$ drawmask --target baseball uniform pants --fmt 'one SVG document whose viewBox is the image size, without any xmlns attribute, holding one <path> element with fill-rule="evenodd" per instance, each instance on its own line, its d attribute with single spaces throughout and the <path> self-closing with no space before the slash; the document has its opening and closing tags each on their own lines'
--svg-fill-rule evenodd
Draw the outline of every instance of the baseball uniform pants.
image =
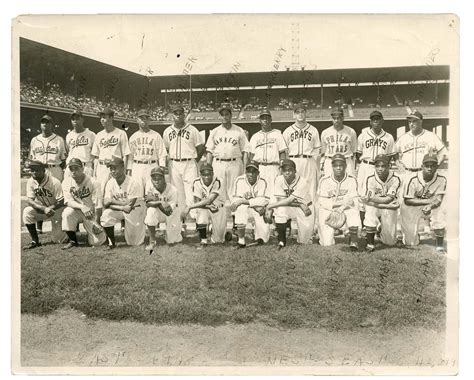
<svg viewBox="0 0 474 380">
<path fill-rule="evenodd" d="M 228 205 L 233 196 L 232 191 L 234 182 L 236 178 L 244 173 L 243 163 L 242 159 L 239 158 L 234 161 L 221 161 L 216 158 L 213 162 L 214 175 L 223 181 L 222 185 L 224 189 L 226 205 Z"/>
<path fill-rule="evenodd" d="M 96 180 L 98 188 L 97 200 L 97 207 L 99 208 L 103 208 L 103 197 L 105 192 L 105 188 L 106 184 L 110 177 L 110 171 L 108 167 L 104 164 L 99 164 L 101 163 L 97 162 L 97 167 L 95 180 Z"/>
<path fill-rule="evenodd" d="M 180 210 L 178 208 L 174 208 L 172 213 L 170 216 L 166 216 L 159 208 L 152 207 L 148 207 L 146 212 L 145 223 L 148 226 L 152 226 L 157 227 L 161 223 L 166 223 L 166 242 L 169 244 L 177 243 L 182 241 L 181 228 Z"/>
<path fill-rule="evenodd" d="M 65 240 L 67 236 L 62 229 L 62 213 L 63 209 L 59 209 L 55 210 L 55 214 L 51 217 L 46 216 L 44 213 L 40 213 L 31 206 L 27 206 L 23 211 L 23 224 L 34 224 L 39 221 L 51 220 L 52 229 L 51 230 L 51 240 L 54 242 L 60 243 Z"/>
<path fill-rule="evenodd" d="M 397 242 L 397 219 L 398 209 L 382 209 L 371 206 L 366 206 L 366 211 L 364 221 L 364 225 L 367 227 L 376 228 L 380 221 L 382 227 L 380 236 L 383 243 L 387 245 L 395 245 Z"/>
<path fill-rule="evenodd" d="M 62 230 L 65 231 L 76 231 L 78 224 L 83 222 L 86 218 L 84 214 L 79 210 L 69 207 L 65 207 L 62 214 Z"/>
<path fill-rule="evenodd" d="M 325 222 L 332 210 L 325 209 L 321 207 L 319 209 L 319 228 L 320 246 L 330 246 L 335 244 L 334 234 L 335 230 L 331 227 L 326 224 Z M 345 210 L 344 212 L 346 216 L 346 224 L 347 228 L 355 227 L 360 228 L 360 219 L 358 211 L 356 207 Z"/>
<path fill-rule="evenodd" d="M 419 224 L 424 215 L 422 211 L 423 206 L 408 206 L 403 203 L 400 208 L 401 224 L 401 228 L 403 235 L 404 244 L 411 246 L 419 245 L 419 237 L 418 233 L 419 229 Z M 444 202 L 437 208 L 431 210 L 431 228 L 434 230 L 442 229 L 446 228 L 446 208 Z"/>
<path fill-rule="evenodd" d="M 261 216 L 252 208 L 247 205 L 242 205 L 237 208 L 235 215 L 235 222 L 237 227 L 246 227 L 248 222 L 249 217 L 254 219 L 255 225 L 255 240 L 261 239 L 265 242 L 268 242 L 270 237 L 270 225 L 264 222 L 263 216 Z"/>
<path fill-rule="evenodd" d="M 128 214 L 121 211 L 112 210 L 108 208 L 104 210 L 100 220 L 103 227 L 111 227 L 125 219 L 125 239 L 128 245 L 137 246 L 143 244 L 146 233 L 146 227 L 144 223 L 146 208 L 144 203 L 137 203 L 134 209 Z"/>
<path fill-rule="evenodd" d="M 260 164 L 259 167 L 259 176 L 266 181 L 267 185 L 267 196 L 269 197 L 273 195 L 274 188 L 274 184 L 276 177 L 281 174 L 280 173 L 279 164 L 271 165 L 264 165 Z"/>
<path fill-rule="evenodd" d="M 206 225 L 209 224 L 209 219 L 211 220 L 212 226 L 212 233 L 211 238 L 212 242 L 217 243 L 222 243 L 225 241 L 225 237 L 227 220 L 227 216 L 226 211 L 224 207 L 220 207 L 217 212 L 213 213 L 209 210 L 201 208 L 197 210 L 196 220 L 196 224 Z"/>
<path fill-rule="evenodd" d="M 178 204 L 182 210 L 184 205 L 189 205 L 193 203 L 194 199 L 192 186 L 195 179 L 199 176 L 196 160 L 192 159 L 187 161 L 179 161 L 169 160 L 169 171 L 170 181 L 176 188 L 178 192 Z M 196 217 L 196 212 L 194 209 L 190 211 L 190 216 L 195 219 Z"/>
<path fill-rule="evenodd" d="M 314 215 L 312 214 L 309 216 L 305 216 L 304 212 L 298 207 L 277 207 L 274 212 L 275 223 L 286 223 L 289 219 L 296 220 L 297 226 L 297 242 L 302 244 L 306 244 L 310 243 L 314 228 Z"/>
<path fill-rule="evenodd" d="M 148 164 L 136 163 L 134 162 L 132 166 L 131 177 L 132 179 L 142 186 L 143 190 L 145 187 L 146 183 L 150 178 L 151 171 L 153 168 L 158 166 L 158 163 L 152 163 Z"/>
<path fill-rule="evenodd" d="M 358 169 L 357 174 L 357 179 L 359 195 L 361 196 L 365 195 L 365 182 L 368 176 L 373 175 L 375 172 L 375 166 L 364 162 L 361 162 Z M 358 202 L 358 207 L 360 211 L 365 211 L 365 206 L 362 202 Z M 364 192 L 364 194 L 361 193 Z"/>
</svg>

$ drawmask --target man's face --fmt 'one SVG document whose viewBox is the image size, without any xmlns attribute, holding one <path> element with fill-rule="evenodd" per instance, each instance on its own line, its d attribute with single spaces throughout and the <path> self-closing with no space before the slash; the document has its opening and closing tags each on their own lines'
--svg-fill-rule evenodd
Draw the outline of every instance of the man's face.
<svg viewBox="0 0 474 380">
<path fill-rule="evenodd" d="M 43 167 L 38 166 L 37 166 L 30 167 L 30 168 L 33 179 L 37 181 L 41 181 L 44 178 L 45 174 L 45 168 Z"/>
<path fill-rule="evenodd" d="M 160 175 L 154 174 L 151 178 L 153 186 L 158 190 L 161 191 L 165 188 L 166 180 L 165 182 L 165 177 Z"/>
<path fill-rule="evenodd" d="M 209 186 L 211 183 L 213 179 L 213 171 L 209 170 L 206 170 L 201 173 L 201 177 L 203 181 L 203 183 L 207 186 Z"/>
<path fill-rule="evenodd" d="M 413 134 L 417 134 L 421 132 L 422 128 L 422 120 L 413 118 L 409 118 L 408 121 L 409 127 L 411 131 Z"/>
<path fill-rule="evenodd" d="M 288 165 L 284 165 L 282 169 L 282 174 L 286 182 L 289 183 L 293 182 L 295 178 L 296 172 L 293 166 Z"/>
<path fill-rule="evenodd" d="M 370 124 L 372 128 L 373 129 L 377 132 L 379 132 L 381 130 L 384 120 L 379 116 L 375 116 L 370 119 Z"/>
<path fill-rule="evenodd" d="M 113 117 L 109 115 L 101 114 L 100 116 L 100 120 L 101 124 L 104 128 L 113 124 Z"/>
<path fill-rule="evenodd" d="M 342 115 L 338 114 L 334 114 L 336 115 L 332 115 L 332 118 L 334 127 L 338 128 L 342 127 L 344 119 Z"/>
<path fill-rule="evenodd" d="M 230 111 L 228 110 L 225 110 L 221 111 L 220 115 L 222 119 L 225 123 L 230 123 L 232 119 L 232 115 Z"/>
<path fill-rule="evenodd" d="M 115 165 L 110 165 L 109 168 L 111 177 L 116 178 L 114 179 L 121 178 L 125 173 L 125 168 L 123 167 L 125 166 L 113 164 Z"/>
<path fill-rule="evenodd" d="M 45 119 L 42 120 L 40 125 L 42 134 L 47 135 L 47 136 L 52 134 L 52 123 L 49 121 Z"/>
<path fill-rule="evenodd" d="M 247 179 L 250 184 L 254 184 L 256 181 L 258 177 L 259 171 L 252 167 L 250 167 L 246 169 L 246 175 Z"/>
<path fill-rule="evenodd" d="M 379 161 L 375 163 L 375 170 L 377 174 L 380 178 L 384 178 L 388 175 L 389 171 L 389 167 L 388 163 L 381 161 Z"/>
<path fill-rule="evenodd" d="M 82 166 L 76 165 L 72 165 L 74 166 L 69 166 L 70 174 L 71 172 L 71 177 L 75 180 L 82 178 L 82 177 L 84 173 L 84 169 Z"/>
<path fill-rule="evenodd" d="M 340 177 L 344 176 L 346 167 L 346 163 L 342 161 L 336 161 L 332 163 L 332 165 L 333 171 L 335 176 Z"/>
<path fill-rule="evenodd" d="M 272 119 L 270 115 L 262 115 L 259 120 L 263 131 L 267 131 L 271 130 L 271 127 Z"/>
<path fill-rule="evenodd" d="M 294 110 L 294 116 L 296 120 L 300 122 L 304 122 L 306 119 L 306 110 L 301 108 Z"/>
<path fill-rule="evenodd" d="M 173 112 L 173 118 L 174 122 L 178 124 L 182 124 L 184 122 L 185 118 L 185 114 L 183 110 L 177 110 Z"/>
<path fill-rule="evenodd" d="M 137 116 L 137 121 L 140 128 L 144 129 L 148 129 L 149 121 L 149 120 L 148 116 L 142 115 L 138 117 Z"/>
<path fill-rule="evenodd" d="M 431 178 L 435 173 L 437 169 L 437 163 L 431 162 L 427 162 L 422 165 L 423 175 Z"/>
<path fill-rule="evenodd" d="M 84 119 L 79 115 L 72 115 L 71 118 L 71 123 L 74 129 L 81 128 L 83 127 Z"/>
</svg>

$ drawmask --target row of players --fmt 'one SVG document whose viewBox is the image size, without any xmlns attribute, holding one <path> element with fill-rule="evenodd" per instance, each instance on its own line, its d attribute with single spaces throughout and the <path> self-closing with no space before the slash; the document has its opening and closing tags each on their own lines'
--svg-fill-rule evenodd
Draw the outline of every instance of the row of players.
<svg viewBox="0 0 474 380">
<path fill-rule="evenodd" d="M 342 109 L 332 111 L 333 125 L 322 132 L 320 140 L 318 129 L 306 122 L 306 108 L 300 104 L 294 106 L 295 123 L 282 132 L 271 127 L 272 120 L 270 112 L 265 110 L 260 113 L 261 131 L 252 136 L 249 142 L 243 129 L 232 123 L 232 109 L 225 106 L 219 110 L 223 123 L 212 131 L 205 145 L 196 128 L 186 122 L 183 106 L 176 106 L 173 110 L 174 123 L 163 131 L 163 138 L 149 127 L 149 117 L 146 111 L 140 110 L 138 117 L 139 130 L 128 140 L 124 131 L 113 126 L 113 111 L 107 108 L 99 113 L 104 130 L 96 135 L 83 126 L 84 121 L 81 111 L 74 111 L 71 115 L 71 121 L 74 129 L 66 136 L 66 143 L 52 131 L 53 120 L 46 114 L 41 120 L 41 134 L 31 140 L 30 158 L 47 164 L 47 170 L 55 177 L 61 179 L 63 175 L 62 166 L 73 158 L 77 158 L 84 162 L 86 173 L 93 175 L 101 185 L 102 196 L 109 175 L 106 163 L 113 156 L 123 158 L 127 173 L 144 187 L 151 169 L 158 164 L 168 169 L 171 183 L 178 189 L 179 205 L 189 205 L 193 201 L 192 184 L 198 173 L 198 163 L 207 151 L 206 161 L 213 166 L 216 176 L 221 179 L 227 207 L 232 196 L 232 186 L 236 177 L 243 174 L 247 161 L 254 160 L 260 164 L 260 175 L 271 188 L 280 171 L 279 166 L 282 159 L 290 158 L 295 162 L 298 173 L 308 181 L 310 198 L 315 205 L 317 201 L 317 184 L 322 172 L 331 174 L 331 158 L 338 153 L 345 156 L 348 174 L 355 174 L 355 161 L 360 162 L 357 174 L 360 189 L 368 176 L 374 172 L 374 158 L 379 154 L 386 154 L 396 162 L 402 177 L 406 177 L 421 170 L 422 157 L 429 152 L 435 152 L 440 163 L 445 155 L 444 145 L 435 134 L 422 128 L 423 115 L 417 111 L 408 116 L 410 131 L 399 138 L 396 145 L 392 136 L 382 129 L 383 115 L 378 110 L 370 113 L 370 127 L 365 129 L 358 138 L 353 129 L 343 124 L 344 118 Z M 362 223 L 364 219 L 364 204 L 359 201 Z M 103 207 L 100 201 L 97 213 L 98 220 Z"/>
<path fill-rule="evenodd" d="M 297 241 L 302 244 L 310 244 L 315 220 L 312 212 L 316 210 L 321 246 L 334 245 L 335 229 L 325 222 L 334 210 L 345 214 L 351 249 L 358 249 L 357 239 L 360 223 L 357 207 L 358 199 L 366 206 L 364 222 L 367 229 L 367 250 L 373 251 L 376 230 L 379 225 L 381 241 L 388 246 L 397 243 L 397 214 L 400 207 L 401 226 L 406 245 L 418 245 L 418 226 L 420 218 L 430 215 L 435 233 L 437 251 L 444 253 L 445 209 L 443 200 L 447 186 L 446 178 L 437 174 L 437 157 L 433 155 L 424 155 L 421 173 L 413 174 L 402 189 L 400 177 L 390 170 L 390 157 L 379 154 L 375 159 L 375 172 L 368 177 L 360 197 L 355 177 L 346 173 L 346 158 L 341 154 L 336 154 L 332 159 L 332 174 L 322 177 L 318 187 L 318 206 L 312 207 L 308 182 L 296 172 L 296 164 L 290 159 L 281 160 L 281 175 L 277 175 L 271 194 L 267 182 L 260 177 L 259 164 L 251 160 L 246 166 L 246 172 L 234 181 L 231 209 L 235 214 L 239 247 L 246 247 L 245 232 L 249 217 L 254 219 L 255 244 L 264 244 L 270 240 L 270 224 L 275 223 L 278 239 L 278 248 L 286 247 L 286 236 L 289 219 L 296 220 L 298 232 Z M 196 225 L 203 246 L 208 244 L 207 235 L 209 220 L 212 224 L 212 243 L 223 243 L 226 238 L 227 214 L 224 207 L 224 190 L 221 179 L 215 177 L 212 165 L 204 164 L 200 170 L 200 176 L 192 182 L 194 203 L 179 208 L 177 188 L 166 182 L 164 170 L 157 166 L 152 169 L 143 193 L 143 187 L 126 174 L 124 161 L 116 156 L 107 163 L 111 177 L 107 182 L 103 199 L 104 211 L 100 220 L 108 239 L 107 250 L 115 248 L 114 226 L 121 221 L 125 222 L 124 236 L 128 245 L 141 245 L 144 241 L 147 227 L 149 235 L 149 244 L 144 248 L 152 252 L 156 244 L 156 229 L 159 223 L 166 223 L 166 240 L 169 245 L 182 241 L 180 220 L 192 210 L 197 210 Z M 29 249 L 40 246 L 35 223 L 39 220 L 52 219 L 52 241 L 62 241 L 66 232 L 69 243 L 62 248 L 67 249 L 78 246 L 76 231 L 79 223 L 94 217 L 100 189 L 90 176 L 84 173 L 84 165 L 79 159 L 73 158 L 68 165 L 70 173 L 61 184 L 57 179 L 46 173 L 45 165 L 37 161 L 28 162 L 32 175 L 27 184 L 28 205 L 23 211 L 23 220 L 32 238 Z"/>
</svg>

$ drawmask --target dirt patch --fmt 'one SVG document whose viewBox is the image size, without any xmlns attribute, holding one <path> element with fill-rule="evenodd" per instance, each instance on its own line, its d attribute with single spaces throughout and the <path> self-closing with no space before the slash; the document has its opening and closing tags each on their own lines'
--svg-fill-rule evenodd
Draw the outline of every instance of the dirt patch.
<svg viewBox="0 0 474 380">
<path fill-rule="evenodd" d="M 450 359 L 445 357 L 444 348 L 445 338 L 444 333 L 423 329 L 407 329 L 389 333 L 360 328 L 354 331 L 333 332 L 320 329 L 280 329 L 258 324 L 229 325 L 214 327 L 196 325 L 174 326 L 160 326 L 129 322 L 113 322 L 89 319 L 79 313 L 69 310 L 62 310 L 45 317 L 24 314 L 21 318 L 21 367 L 65 367 L 135 367 L 206 366 L 321 366 L 329 367 L 340 366 L 454 366 Z"/>
</svg>

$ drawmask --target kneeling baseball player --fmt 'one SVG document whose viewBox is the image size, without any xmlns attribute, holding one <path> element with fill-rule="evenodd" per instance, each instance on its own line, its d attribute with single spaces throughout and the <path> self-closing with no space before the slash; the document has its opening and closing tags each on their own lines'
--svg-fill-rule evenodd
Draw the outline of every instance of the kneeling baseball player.
<svg viewBox="0 0 474 380">
<path fill-rule="evenodd" d="M 50 174 L 46 172 L 46 165 L 39 161 L 31 160 L 27 162 L 33 176 L 27 180 L 26 193 L 28 206 L 23 211 L 23 221 L 31 237 L 32 241 L 25 249 L 32 249 L 41 246 L 36 227 L 36 222 L 50 219 L 52 226 L 51 236 L 53 242 L 61 242 L 65 239 L 65 235 L 61 228 L 61 215 L 64 205 L 64 201 L 61 182 Z"/>
<path fill-rule="evenodd" d="M 400 207 L 401 225 L 404 243 L 409 246 L 419 245 L 418 226 L 421 218 L 430 216 L 431 220 L 431 226 L 434 231 L 436 239 L 436 251 L 440 253 L 445 253 L 444 245 L 444 241 L 446 222 L 446 213 L 445 204 L 443 200 L 446 193 L 447 181 L 446 177 L 442 176 L 437 173 L 438 163 L 438 159 L 436 155 L 428 154 L 424 156 L 422 163 L 422 171 L 416 173 L 408 179 L 405 185 L 403 194 L 404 202 Z"/>
<path fill-rule="evenodd" d="M 357 181 L 355 177 L 346 173 L 346 159 L 344 155 L 338 153 L 332 156 L 332 164 L 333 174 L 324 176 L 320 181 L 318 188 L 319 202 L 319 223 L 320 245 L 325 246 L 335 245 L 334 233 L 335 235 L 335 228 L 328 223 L 331 213 L 335 212 L 340 214 L 342 213 L 345 220 L 344 224 L 348 227 L 350 235 L 350 248 L 354 250 L 358 249 L 357 236 L 360 225 L 360 219 L 357 207 L 354 200 L 358 197 L 357 186 Z"/>
<path fill-rule="evenodd" d="M 231 206 L 231 211 L 235 213 L 235 217 L 238 239 L 238 248 L 246 248 L 245 235 L 245 230 L 249 216 L 253 218 L 255 223 L 255 244 L 261 244 L 268 242 L 270 235 L 270 226 L 264 221 L 265 207 L 268 203 L 269 198 L 267 192 L 268 187 L 266 181 L 259 176 L 259 164 L 255 161 L 251 161 L 246 166 L 246 173 L 236 178 L 234 185 L 233 196 Z"/>
<path fill-rule="evenodd" d="M 148 229 L 149 235 L 149 244 L 144 248 L 148 251 L 152 251 L 156 244 L 156 227 L 161 223 L 166 223 L 166 240 L 167 244 L 174 244 L 182 241 L 180 212 L 178 208 L 178 191 L 172 184 L 165 181 L 165 171 L 161 168 L 157 166 L 151 170 L 150 179 L 145 186 L 145 199 L 147 210 L 145 219 L 145 223 Z"/>
<path fill-rule="evenodd" d="M 225 190 L 220 179 L 215 177 L 212 165 L 208 164 L 204 164 L 200 170 L 200 177 L 194 180 L 193 185 L 193 189 L 194 203 L 185 207 L 182 212 L 182 220 L 186 217 L 191 209 L 197 209 L 196 221 L 196 225 L 200 238 L 201 246 L 208 245 L 207 230 L 210 218 L 212 225 L 212 232 L 211 241 L 214 243 L 223 243 L 226 239 L 226 211 L 224 207 L 225 199 L 223 193 Z"/>
<path fill-rule="evenodd" d="M 145 216 L 144 192 L 143 187 L 129 176 L 125 174 L 124 161 L 120 158 L 114 157 L 106 164 L 109 168 L 111 177 L 106 183 L 104 195 L 104 211 L 101 217 L 101 224 L 104 228 L 108 238 L 108 245 L 106 249 L 110 250 L 115 248 L 114 225 L 125 219 L 125 229 L 124 233 L 126 242 L 129 245 L 137 246 L 142 244 L 145 238 L 146 230 L 144 222 Z"/>
<path fill-rule="evenodd" d="M 269 223 L 274 216 L 278 238 L 278 249 L 285 247 L 287 243 L 286 238 L 287 221 L 290 219 L 296 219 L 298 233 L 297 236 L 297 242 L 303 244 L 310 244 L 314 226 L 314 218 L 311 211 L 312 205 L 308 182 L 296 172 L 296 167 L 295 162 L 289 159 L 284 159 L 281 164 L 282 174 L 275 179 L 274 187 L 274 191 L 269 203 L 266 208 L 265 220 Z"/>
<path fill-rule="evenodd" d="M 365 206 L 365 214 L 364 223 L 367 233 L 367 251 L 372 252 L 375 248 L 374 240 L 378 225 L 380 222 L 381 228 L 380 238 L 383 243 L 391 246 L 396 244 L 397 240 L 397 216 L 399 205 L 398 199 L 401 186 L 401 179 L 390 170 L 390 157 L 386 155 L 377 155 L 374 160 L 375 169 L 375 173 L 366 178 L 362 187 L 360 200 Z"/>
</svg>

